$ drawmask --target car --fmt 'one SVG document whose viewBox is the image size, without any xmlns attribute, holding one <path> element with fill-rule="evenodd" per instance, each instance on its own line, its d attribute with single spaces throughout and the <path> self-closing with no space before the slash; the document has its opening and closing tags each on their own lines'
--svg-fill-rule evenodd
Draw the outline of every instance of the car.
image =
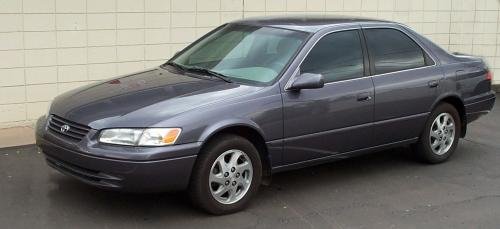
<svg viewBox="0 0 500 229">
<path fill-rule="evenodd" d="M 449 53 L 403 24 L 375 19 L 327 16 L 322 17 L 288 16 L 243 19 L 219 26 L 178 53 L 161 66 L 81 87 L 57 96 L 51 104 L 48 112 L 36 122 L 36 143 L 45 156 L 48 165 L 85 183 L 106 189 L 134 192 L 155 192 L 186 190 L 195 206 L 213 214 L 229 214 L 244 209 L 263 183 L 269 183 L 273 173 L 296 169 L 394 147 L 411 146 L 422 161 L 434 164 L 444 162 L 453 154 L 460 138 L 465 136 L 468 124 L 491 110 L 496 97 L 491 88 L 492 74 L 483 60 L 469 55 Z"/>
</svg>

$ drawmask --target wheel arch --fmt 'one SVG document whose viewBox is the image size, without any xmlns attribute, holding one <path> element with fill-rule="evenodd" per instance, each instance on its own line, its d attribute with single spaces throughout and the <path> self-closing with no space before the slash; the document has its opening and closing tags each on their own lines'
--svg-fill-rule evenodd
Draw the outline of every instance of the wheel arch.
<svg viewBox="0 0 500 229">
<path fill-rule="evenodd" d="M 232 122 L 228 121 L 214 125 L 206 129 L 200 137 L 200 141 L 203 142 L 201 149 L 207 145 L 207 143 L 211 141 L 224 134 L 232 134 L 240 136 L 248 140 L 256 147 L 260 157 L 263 168 L 263 175 L 262 179 L 263 184 L 267 184 L 270 182 L 271 174 L 271 163 L 268 150 L 263 132 L 258 127 L 258 125 L 252 122 L 248 121 L 245 122 L 241 120 L 233 120 Z"/>
<path fill-rule="evenodd" d="M 438 105 L 442 103 L 446 103 L 450 104 L 456 108 L 458 112 L 460 117 L 461 129 L 460 137 L 464 137 L 466 135 L 467 127 L 467 118 L 465 108 L 465 106 L 462 100 L 459 95 L 453 94 L 448 94 L 441 96 L 433 105 L 431 111 L 433 111 Z"/>
</svg>

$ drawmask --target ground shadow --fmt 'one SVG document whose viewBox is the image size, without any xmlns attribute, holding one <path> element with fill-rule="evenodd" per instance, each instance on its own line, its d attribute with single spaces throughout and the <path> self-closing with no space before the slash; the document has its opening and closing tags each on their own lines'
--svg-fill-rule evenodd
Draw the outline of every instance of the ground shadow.
<svg viewBox="0 0 500 229">
<path fill-rule="evenodd" d="M 123 193 L 114 191 L 101 190 L 81 183 L 73 179 L 54 172 L 50 177 L 52 183 L 57 184 L 57 188 L 50 190 L 48 194 L 53 206 L 75 206 L 88 214 L 95 212 L 106 212 L 106 216 L 115 216 L 119 220 L 125 215 L 132 218 L 136 221 L 146 221 L 158 218 L 174 218 L 179 215 L 188 216 L 209 216 L 191 206 L 187 194 L 183 192 L 168 193 L 140 194 Z M 260 201 L 265 201 L 269 196 L 269 192 L 278 194 L 281 189 L 292 188 L 298 192 L 302 191 L 306 192 L 310 189 L 323 185 L 333 185 L 341 183 L 354 177 L 371 176 L 389 169 L 407 166 L 423 166 L 414 161 L 410 151 L 406 148 L 398 148 L 338 161 L 298 170 L 274 174 L 272 185 L 261 187 L 261 191 L 253 201 L 252 208 L 258 206 Z"/>
</svg>

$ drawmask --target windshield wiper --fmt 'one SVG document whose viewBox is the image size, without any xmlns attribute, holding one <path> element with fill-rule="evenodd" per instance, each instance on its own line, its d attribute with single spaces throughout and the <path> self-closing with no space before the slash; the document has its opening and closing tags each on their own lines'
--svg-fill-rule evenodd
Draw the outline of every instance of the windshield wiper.
<svg viewBox="0 0 500 229">
<path fill-rule="evenodd" d="M 217 72 L 207 69 L 199 67 L 189 67 L 173 62 L 168 62 L 164 65 L 169 65 L 174 67 L 184 72 L 189 72 L 187 71 L 200 73 L 221 79 L 226 82 L 231 83 L 233 82 L 225 75 L 221 73 Z"/>
<path fill-rule="evenodd" d="M 168 62 L 163 65 L 166 65 L 172 66 L 184 72 L 187 70 L 185 66 L 178 64 L 174 62 Z"/>
<path fill-rule="evenodd" d="M 226 82 L 230 83 L 234 82 L 228 78 L 229 77 L 221 73 L 204 68 L 198 67 L 184 67 L 186 72 L 187 71 L 188 71 L 200 73 L 215 77 L 216 77 Z"/>
</svg>

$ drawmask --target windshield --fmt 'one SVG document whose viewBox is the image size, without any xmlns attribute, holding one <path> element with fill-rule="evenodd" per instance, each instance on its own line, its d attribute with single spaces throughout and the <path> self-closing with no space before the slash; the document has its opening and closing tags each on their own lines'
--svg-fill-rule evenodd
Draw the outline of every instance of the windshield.
<svg viewBox="0 0 500 229">
<path fill-rule="evenodd" d="M 170 61 L 188 69 L 191 68 L 200 68 L 207 69 L 213 72 L 221 74 L 233 81 L 261 84 L 266 84 L 271 82 L 278 77 L 281 72 L 300 47 L 305 40 L 308 34 L 303 32 L 275 28 L 241 25 L 228 24 L 198 42 Z"/>
</svg>

